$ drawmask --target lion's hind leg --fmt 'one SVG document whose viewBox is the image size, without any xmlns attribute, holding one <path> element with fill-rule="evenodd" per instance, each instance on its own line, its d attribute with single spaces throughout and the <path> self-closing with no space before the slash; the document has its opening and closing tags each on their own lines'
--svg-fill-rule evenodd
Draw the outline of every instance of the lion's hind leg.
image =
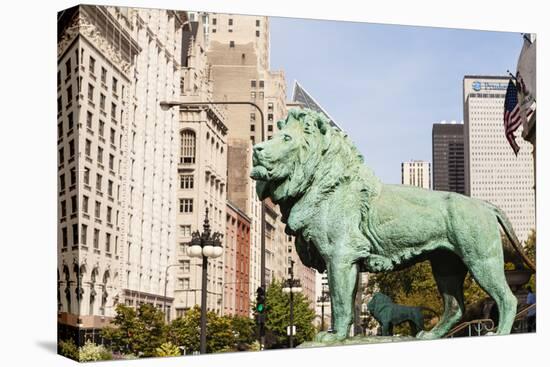
<svg viewBox="0 0 550 367">
<path fill-rule="evenodd" d="M 465 277 L 467 273 L 467 269 L 459 257 L 451 252 L 445 251 L 440 251 L 432 256 L 431 261 L 432 271 L 439 291 L 443 299 L 444 311 L 438 323 L 429 331 L 422 331 L 417 334 L 417 338 L 428 339 L 439 338 L 443 336 L 461 319 L 465 309 L 463 293 L 463 285 Z"/>
</svg>

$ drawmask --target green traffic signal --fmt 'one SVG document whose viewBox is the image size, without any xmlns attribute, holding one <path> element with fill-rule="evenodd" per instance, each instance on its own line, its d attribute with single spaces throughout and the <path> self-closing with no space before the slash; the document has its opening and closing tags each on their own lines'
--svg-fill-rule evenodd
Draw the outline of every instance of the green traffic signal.
<svg viewBox="0 0 550 367">
<path fill-rule="evenodd" d="M 258 312 L 263 312 L 265 307 L 264 304 L 258 304 L 256 308 Z"/>
</svg>

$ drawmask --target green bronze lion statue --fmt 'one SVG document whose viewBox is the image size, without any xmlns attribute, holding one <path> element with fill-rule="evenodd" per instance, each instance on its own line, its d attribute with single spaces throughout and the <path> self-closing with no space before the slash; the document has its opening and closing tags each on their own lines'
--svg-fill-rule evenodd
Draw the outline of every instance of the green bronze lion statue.
<svg viewBox="0 0 550 367">
<path fill-rule="evenodd" d="M 322 343 L 347 339 L 354 314 L 354 303 L 357 287 L 358 272 L 384 272 L 402 269 L 420 261 L 429 260 L 436 283 L 444 303 L 444 311 L 438 323 L 430 331 L 420 331 L 415 337 L 427 339 L 443 337 L 460 319 L 464 312 L 463 283 L 468 270 L 486 293 L 495 300 L 500 316 L 497 334 L 506 334 L 510 332 L 516 312 L 517 301 L 506 282 L 500 231 L 501 227 L 517 251 L 521 253 L 521 246 L 509 221 L 501 210 L 490 203 L 450 192 L 432 191 L 410 186 L 382 184 L 370 168 L 364 164 L 363 157 L 345 134 L 330 126 L 328 119 L 323 115 L 308 109 L 290 110 L 286 119 L 277 122 L 278 131 L 271 139 L 255 145 L 253 149 L 251 177 L 256 181 L 256 191 L 261 200 L 270 197 L 273 202 L 279 205 L 286 233 L 295 236 L 296 250 L 303 264 L 322 272 L 327 270 L 331 297 L 332 319 L 332 331 L 317 334 L 316 339 Z"/>
<path fill-rule="evenodd" d="M 434 311 L 428 308 L 419 306 L 412 306 L 400 305 L 393 302 L 390 297 L 382 293 L 376 292 L 367 304 L 367 309 L 380 325 L 381 327 L 381 336 L 388 336 L 393 335 L 393 327 L 408 321 L 413 335 L 420 331 L 424 330 L 424 318 L 423 309 L 435 315 Z"/>
</svg>

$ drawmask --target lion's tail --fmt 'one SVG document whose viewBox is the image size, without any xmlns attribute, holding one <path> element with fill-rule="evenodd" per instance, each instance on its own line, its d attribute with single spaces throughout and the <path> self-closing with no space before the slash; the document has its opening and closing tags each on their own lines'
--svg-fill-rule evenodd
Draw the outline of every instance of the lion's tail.
<svg viewBox="0 0 550 367">
<path fill-rule="evenodd" d="M 420 306 L 420 309 L 421 307 L 422 311 L 426 311 L 432 314 L 433 316 L 438 317 L 439 317 L 439 314 L 434 310 L 430 308 L 424 306 Z"/>
<path fill-rule="evenodd" d="M 536 272 L 536 267 L 534 263 L 527 257 L 523 250 L 521 243 L 517 237 L 514 231 L 511 223 L 503 211 L 499 208 L 492 204 L 488 203 L 490 208 L 492 209 L 495 214 L 500 225 L 508 238 L 514 249 L 519 255 L 527 266 L 535 272 Z"/>
</svg>

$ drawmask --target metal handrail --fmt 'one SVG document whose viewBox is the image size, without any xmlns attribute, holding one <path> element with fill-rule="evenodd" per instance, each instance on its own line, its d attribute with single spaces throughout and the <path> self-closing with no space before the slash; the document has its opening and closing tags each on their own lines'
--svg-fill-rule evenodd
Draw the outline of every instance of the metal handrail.
<svg viewBox="0 0 550 367">
<path fill-rule="evenodd" d="M 475 327 L 477 324 L 478 328 L 475 331 L 479 334 L 477 335 L 481 335 L 481 327 L 484 326 L 487 332 L 491 331 L 495 328 L 493 319 L 478 319 L 476 320 L 468 321 L 461 324 L 452 329 L 452 330 L 444 336 L 447 338 L 452 337 L 459 332 L 474 325 Z M 491 327 L 486 327 L 485 324 L 489 324 L 490 326 Z"/>
<path fill-rule="evenodd" d="M 524 308 L 517 313 L 515 319 L 517 321 L 523 318 L 530 310 L 535 308 L 536 307 L 536 303 L 534 303 Z"/>
</svg>

